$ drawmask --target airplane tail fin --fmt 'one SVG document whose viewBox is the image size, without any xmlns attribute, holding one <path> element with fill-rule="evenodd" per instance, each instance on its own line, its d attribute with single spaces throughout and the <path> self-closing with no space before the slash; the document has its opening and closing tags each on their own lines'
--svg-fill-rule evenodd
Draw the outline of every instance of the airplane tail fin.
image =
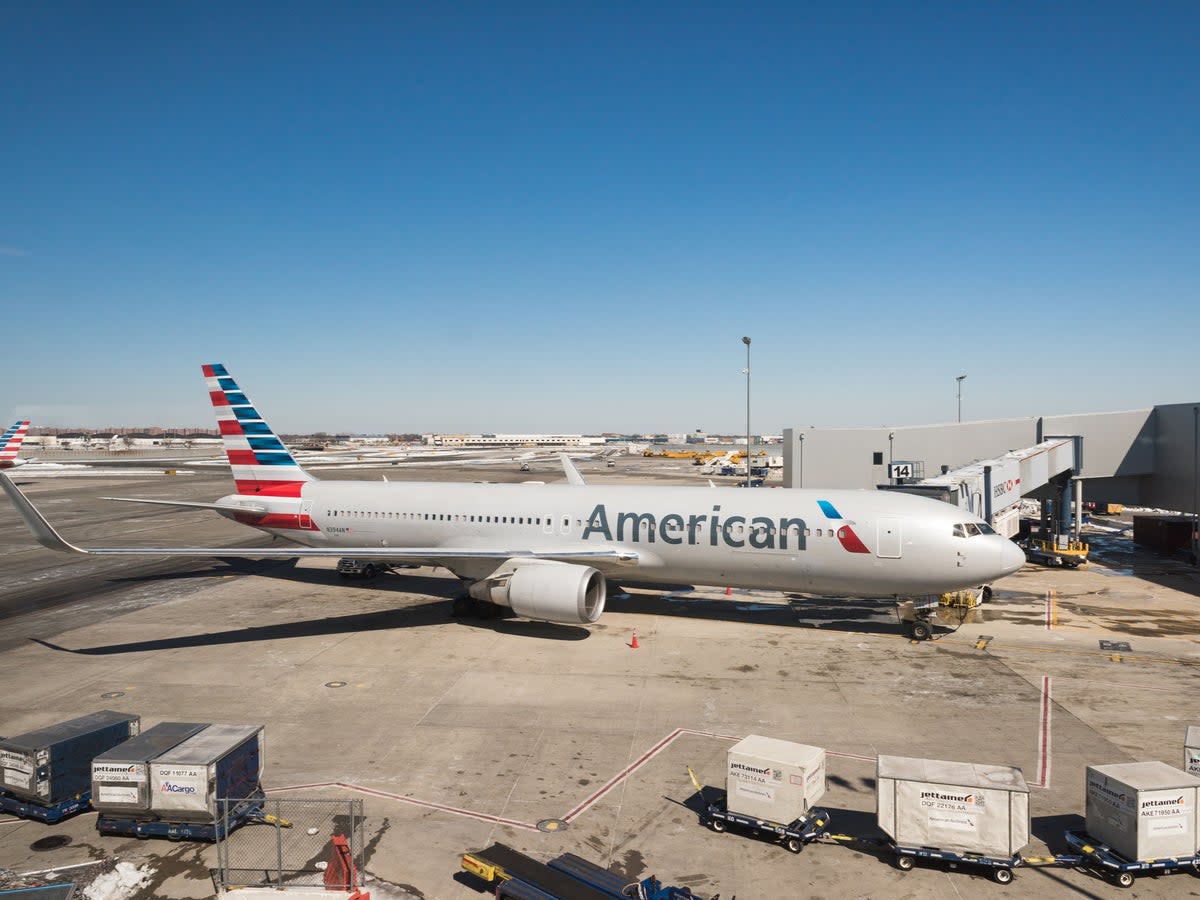
<svg viewBox="0 0 1200 900">
<path fill-rule="evenodd" d="M 221 364 L 209 364 L 202 367 L 232 472 L 239 494 L 287 497 L 299 497 L 303 483 L 313 480 L 299 465 Z"/>
<path fill-rule="evenodd" d="M 30 422 L 26 420 L 18 420 L 0 436 L 0 462 L 7 462 L 15 459 L 26 436 Z"/>
</svg>

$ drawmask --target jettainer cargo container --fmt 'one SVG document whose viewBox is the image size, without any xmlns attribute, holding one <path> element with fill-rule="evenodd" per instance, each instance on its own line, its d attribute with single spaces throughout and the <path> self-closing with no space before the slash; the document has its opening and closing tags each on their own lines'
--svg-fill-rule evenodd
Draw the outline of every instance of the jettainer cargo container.
<svg viewBox="0 0 1200 900">
<path fill-rule="evenodd" d="M 163 722 L 148 729 L 137 736 L 97 756 L 92 763 L 92 806 L 102 812 L 143 812 L 149 809 L 151 800 L 149 766 L 151 761 L 209 726 L 202 723 Z"/>
<path fill-rule="evenodd" d="M 1200 777 L 1200 726 L 1188 726 L 1185 736 L 1184 761 L 1184 770 L 1191 775 Z"/>
<path fill-rule="evenodd" d="M 1086 827 L 1089 837 L 1106 844 L 1119 855 L 1129 860 L 1147 861 L 1162 858 L 1195 856 L 1200 846 L 1200 805 L 1200 778 L 1158 761 L 1087 767 L 1086 777 Z"/>
<path fill-rule="evenodd" d="M 729 812 L 772 822 L 786 824 L 797 820 L 824 795 L 826 788 L 826 770 L 825 749 L 756 735 L 749 735 L 729 749 L 727 759 L 727 808 Z"/>
<path fill-rule="evenodd" d="M 879 755 L 877 765 L 877 807 L 878 825 L 897 846 L 926 847 L 997 858 L 1011 858 L 1030 842 L 1029 789 L 1019 768 Z"/>
<path fill-rule="evenodd" d="M 248 726 L 213 724 L 149 762 L 151 798 L 150 813 L 167 821 L 212 820 L 218 811 L 217 800 L 249 798 L 258 791 L 263 767 L 263 726 Z"/>
<path fill-rule="evenodd" d="M 91 766 L 93 757 L 139 734 L 139 716 L 108 710 L 104 710 L 20 735 L 0 740 L 0 790 L 45 805 L 56 804 L 73 796 L 90 793 L 91 788 Z"/>
</svg>

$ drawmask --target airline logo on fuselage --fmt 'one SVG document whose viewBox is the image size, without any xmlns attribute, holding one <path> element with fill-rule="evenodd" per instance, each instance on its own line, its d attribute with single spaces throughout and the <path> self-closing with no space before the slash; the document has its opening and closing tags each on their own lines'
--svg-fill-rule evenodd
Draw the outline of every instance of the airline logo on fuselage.
<svg viewBox="0 0 1200 900">
<path fill-rule="evenodd" d="M 656 543 L 679 545 L 742 548 L 765 550 L 805 550 L 807 525 L 804 518 L 732 515 L 722 519 L 720 505 L 713 505 L 711 514 L 690 514 L 668 513 L 658 518 L 653 513 L 620 511 L 611 516 L 605 504 L 597 504 L 589 515 L 582 536 L 585 541 L 596 535 L 608 542 Z M 848 552 L 865 553 L 869 551 L 848 524 L 840 524 L 835 532 L 841 544 Z M 832 505 L 822 500 L 822 510 L 833 509 Z"/>
</svg>

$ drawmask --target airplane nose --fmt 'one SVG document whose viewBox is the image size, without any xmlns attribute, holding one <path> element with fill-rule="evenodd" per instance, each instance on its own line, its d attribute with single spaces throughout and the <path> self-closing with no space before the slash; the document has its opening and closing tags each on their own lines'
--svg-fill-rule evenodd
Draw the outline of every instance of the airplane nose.
<svg viewBox="0 0 1200 900">
<path fill-rule="evenodd" d="M 1002 576 L 1011 574 L 1021 569 L 1026 561 L 1025 554 L 1016 544 L 1009 540 L 1001 538 L 1003 545 L 1000 549 L 1000 565 L 1002 569 Z"/>
</svg>

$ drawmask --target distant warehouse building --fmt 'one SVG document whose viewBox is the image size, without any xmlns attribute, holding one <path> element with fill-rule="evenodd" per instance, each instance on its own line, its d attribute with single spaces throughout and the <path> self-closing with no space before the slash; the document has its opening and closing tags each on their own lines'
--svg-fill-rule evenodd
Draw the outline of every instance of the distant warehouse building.
<svg viewBox="0 0 1200 900">
<path fill-rule="evenodd" d="M 870 488 L 889 483 L 889 462 L 913 462 L 912 478 L 931 477 L 966 464 L 1032 446 L 1049 437 L 1082 436 L 1081 478 L 1086 496 L 1131 505 L 1196 513 L 1200 404 L 1187 403 L 1115 412 L 969 422 L 942 425 L 846 428 L 792 427 L 784 430 L 784 487 L 825 488 Z"/>
</svg>

